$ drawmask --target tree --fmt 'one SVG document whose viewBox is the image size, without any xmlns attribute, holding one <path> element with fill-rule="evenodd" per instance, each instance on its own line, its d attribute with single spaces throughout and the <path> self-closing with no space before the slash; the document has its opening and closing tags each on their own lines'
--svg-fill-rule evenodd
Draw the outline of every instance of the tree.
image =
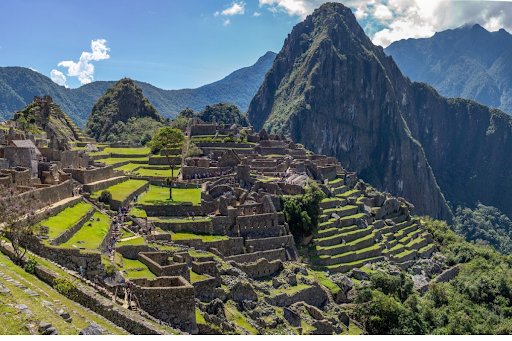
<svg viewBox="0 0 512 341">
<path fill-rule="evenodd" d="M 42 218 L 36 213 L 46 205 L 39 200 L 35 195 L 34 191 L 23 193 L 15 188 L 0 186 L 0 235 L 6 237 L 11 241 L 15 256 L 14 263 L 20 265 L 22 260 L 26 253 L 28 244 L 33 237 L 40 232 L 41 225 L 38 223 Z M 43 212 L 43 216 L 50 216 L 50 209 Z"/>
<path fill-rule="evenodd" d="M 182 148 L 183 142 L 185 141 L 185 137 L 181 130 L 168 127 L 162 127 L 158 133 L 154 135 L 152 140 L 148 144 L 152 151 L 155 152 L 159 151 L 165 155 L 168 164 L 171 170 L 171 177 L 167 177 L 167 183 L 169 186 L 169 193 L 171 201 L 172 199 L 172 190 L 174 179 L 174 172 L 176 165 L 181 164 L 182 160 L 183 152 L 180 157 L 171 157 L 172 153 L 172 149 L 178 148 Z"/>
</svg>

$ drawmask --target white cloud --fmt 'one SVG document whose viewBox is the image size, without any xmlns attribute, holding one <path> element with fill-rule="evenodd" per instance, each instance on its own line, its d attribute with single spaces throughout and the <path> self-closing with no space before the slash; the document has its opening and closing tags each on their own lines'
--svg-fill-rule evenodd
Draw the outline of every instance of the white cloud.
<svg viewBox="0 0 512 341">
<path fill-rule="evenodd" d="M 36 69 L 29 67 L 29 69 L 35 72 L 38 72 Z"/>
<path fill-rule="evenodd" d="M 237 15 L 243 15 L 245 12 L 245 4 L 244 2 L 236 3 L 236 2 L 232 4 L 232 6 L 222 11 L 221 14 L 226 16 Z"/>
<path fill-rule="evenodd" d="M 254 12 L 253 16 L 256 17 L 258 17 L 262 14 L 258 12 Z"/>
<path fill-rule="evenodd" d="M 67 75 L 73 77 L 78 77 L 78 78 L 82 85 L 90 83 L 94 80 L 94 66 L 90 61 L 98 61 L 111 58 L 107 52 L 111 49 L 106 46 L 107 41 L 104 39 L 99 39 L 91 41 L 91 48 L 92 52 L 82 52 L 82 53 L 78 62 L 68 61 L 63 61 L 58 64 L 58 66 L 68 67 Z"/>
<path fill-rule="evenodd" d="M 341 2 L 345 5 L 352 8 L 357 19 L 365 21 L 365 29 L 374 43 L 385 47 L 394 41 L 402 39 L 429 37 L 436 32 L 459 27 L 467 23 L 478 23 L 488 30 L 493 31 L 503 28 L 512 33 L 512 1 L 456 1 L 434 0 L 389 0 L 385 1 L 371 0 L 259 0 L 259 6 L 264 7 L 272 12 L 281 11 L 293 16 L 299 16 L 302 20 L 325 2 Z"/>
<path fill-rule="evenodd" d="M 229 19 L 225 19 L 224 21 L 223 19 L 223 26 L 226 26 L 230 24 L 230 20 Z"/>
<path fill-rule="evenodd" d="M 66 84 L 66 78 L 64 74 L 60 71 L 53 69 L 51 72 L 51 80 L 57 84 L 63 86 L 68 87 Z"/>
<path fill-rule="evenodd" d="M 383 4 L 378 4 L 374 9 L 373 16 L 378 19 L 383 21 L 388 20 L 393 18 L 393 14 L 391 11 L 387 6 Z"/>
<path fill-rule="evenodd" d="M 219 16 L 220 12 L 219 11 L 215 11 L 217 12 L 214 12 L 214 16 Z"/>
</svg>

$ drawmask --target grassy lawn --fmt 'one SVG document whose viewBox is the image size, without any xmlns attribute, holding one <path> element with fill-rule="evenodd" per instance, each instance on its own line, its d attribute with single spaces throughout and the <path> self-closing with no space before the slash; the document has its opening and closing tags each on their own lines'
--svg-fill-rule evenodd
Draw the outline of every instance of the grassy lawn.
<svg viewBox="0 0 512 341">
<path fill-rule="evenodd" d="M 200 239 L 204 242 L 209 242 L 225 240 L 229 240 L 229 238 L 225 236 L 217 235 L 199 235 L 191 233 L 181 232 L 179 233 L 173 233 L 172 236 L 172 240 L 179 240 L 196 239 Z"/>
<path fill-rule="evenodd" d="M 143 237 L 140 237 L 132 239 L 125 241 L 120 242 L 116 245 L 120 246 L 123 245 L 145 245 L 144 239 Z"/>
<path fill-rule="evenodd" d="M 110 187 L 107 190 L 111 192 L 113 200 L 117 200 L 121 201 L 127 198 L 131 194 L 147 183 L 147 181 L 143 180 L 135 180 L 131 179 L 129 180 Z M 92 194 L 90 198 L 97 198 L 101 195 L 101 190 Z"/>
<path fill-rule="evenodd" d="M 337 293 L 340 289 L 340 287 L 331 281 L 324 272 L 316 271 L 312 271 L 317 280 L 323 285 L 329 289 L 332 293 Z"/>
<path fill-rule="evenodd" d="M 190 273 L 191 283 L 206 279 L 208 276 L 196 273 L 194 271 L 190 270 Z"/>
<path fill-rule="evenodd" d="M 130 172 L 134 170 L 136 168 L 141 167 L 141 164 L 136 164 L 131 163 L 115 168 L 115 170 L 121 170 L 126 172 Z"/>
<path fill-rule="evenodd" d="M 93 222 L 87 222 L 84 225 L 69 241 L 60 245 L 62 247 L 67 247 L 71 248 L 73 244 L 79 247 L 84 247 L 89 250 L 96 250 L 99 246 L 108 231 L 110 224 L 111 218 L 99 212 L 95 212 Z M 83 244 L 77 242 L 80 241 L 86 242 Z M 101 220 L 96 221 L 97 217 Z M 92 225 L 88 227 L 89 223 Z"/>
<path fill-rule="evenodd" d="M 155 186 L 151 185 L 149 191 L 141 196 L 138 202 L 142 204 L 151 205 L 165 205 L 167 204 L 172 205 L 181 204 L 181 202 L 191 202 L 195 205 L 199 205 L 201 201 L 201 188 L 185 189 L 173 188 L 172 192 L 173 200 L 169 199 L 169 188 L 165 187 Z"/>
<path fill-rule="evenodd" d="M 56 215 L 49 218 L 41 222 L 42 225 L 49 226 L 49 238 L 54 239 L 70 227 L 75 224 L 89 211 L 94 208 L 88 203 L 81 202 L 72 207 L 67 208 L 61 212 Z"/>
<path fill-rule="evenodd" d="M 139 158 L 135 157 L 131 158 L 108 158 L 97 160 L 97 162 L 105 162 L 106 165 L 110 165 L 122 162 L 129 161 L 148 161 L 148 158 L 146 157 Z"/>
<path fill-rule="evenodd" d="M 119 254 L 116 253 L 115 264 L 119 271 L 126 271 L 127 273 L 126 277 L 131 278 L 140 278 L 145 277 L 149 279 L 155 279 L 157 276 L 150 271 L 147 266 L 138 260 L 131 260 L 123 257 Z"/>
<path fill-rule="evenodd" d="M 140 168 L 133 173 L 143 176 L 165 177 L 176 176 L 178 175 L 180 167 L 176 167 L 174 171 L 174 172 L 170 169 L 154 169 Z"/>
<path fill-rule="evenodd" d="M 122 154 L 129 155 L 145 155 L 150 154 L 151 151 L 150 148 L 140 147 L 142 148 L 112 148 L 108 147 L 103 151 L 106 153 Z"/>
<path fill-rule="evenodd" d="M 130 215 L 141 218 L 143 218 L 147 217 L 147 215 L 145 211 L 136 207 L 134 207 L 130 210 L 129 215 Z"/>
</svg>

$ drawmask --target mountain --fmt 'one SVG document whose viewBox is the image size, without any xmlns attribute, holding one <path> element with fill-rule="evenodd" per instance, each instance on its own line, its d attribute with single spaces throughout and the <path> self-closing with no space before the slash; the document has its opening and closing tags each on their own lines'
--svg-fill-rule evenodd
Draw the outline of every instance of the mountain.
<svg viewBox="0 0 512 341">
<path fill-rule="evenodd" d="M 260 57 L 254 65 L 235 71 L 223 79 L 196 89 L 164 90 L 147 83 L 134 81 L 135 85 L 139 86 L 147 97 L 163 117 L 172 118 L 178 115 L 180 111 L 188 107 L 196 111 L 202 110 L 205 106 L 220 102 L 235 104 L 244 113 L 247 109 L 250 101 L 260 86 L 267 71 L 271 67 L 276 54 L 268 51 L 264 56 Z M 74 121 L 79 126 L 83 128 L 91 111 L 92 106 L 104 92 L 116 82 L 112 81 L 99 81 L 84 85 L 76 89 L 70 89 L 57 85 L 49 78 L 41 74 L 26 68 L 16 67 L 0 67 L 0 120 L 10 119 L 13 115 L 14 111 L 22 109 L 33 100 L 34 96 L 50 95 Z"/>
<path fill-rule="evenodd" d="M 144 122 L 148 125 L 159 127 L 158 123 L 163 124 L 164 120 L 154 107 L 143 94 L 142 89 L 134 84 L 133 80 L 126 78 L 119 81 L 109 88 L 98 100 L 93 107 L 87 123 L 85 133 L 100 142 L 109 141 L 117 141 L 122 130 L 126 130 L 126 123 L 134 124 L 138 119 L 145 119 Z"/>
<path fill-rule="evenodd" d="M 385 49 L 385 53 L 392 56 L 404 74 L 414 81 L 424 82 L 431 85 L 445 97 L 461 97 L 475 100 L 481 103 L 492 107 L 496 107 L 512 115 L 512 71 L 509 66 L 512 59 L 512 35 L 503 29 L 495 32 L 490 32 L 476 24 L 436 33 L 431 38 L 401 40 L 393 43 Z"/>
<path fill-rule="evenodd" d="M 444 98 L 428 85 L 423 83 L 413 83 L 402 74 L 392 57 L 387 56 L 382 48 L 372 44 L 349 9 L 340 4 L 327 3 L 318 9 L 303 22 L 296 25 L 287 39 L 249 107 L 248 118 L 257 130 L 264 127 L 271 132 L 283 132 L 312 151 L 337 157 L 347 170 L 359 172 L 360 177 L 377 188 L 405 198 L 418 206 L 414 214 L 426 214 L 445 219 L 453 218 L 451 209 L 458 206 L 473 207 L 479 200 L 482 204 L 497 207 L 508 216 L 512 217 L 512 159 L 508 155 L 512 147 L 512 118 L 500 110 L 492 109 L 470 100 Z"/>
</svg>

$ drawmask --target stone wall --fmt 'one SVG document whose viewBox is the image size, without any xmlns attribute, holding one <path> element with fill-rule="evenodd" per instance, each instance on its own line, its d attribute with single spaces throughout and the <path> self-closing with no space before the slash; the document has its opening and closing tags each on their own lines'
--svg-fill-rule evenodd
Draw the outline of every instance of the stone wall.
<svg viewBox="0 0 512 341">
<path fill-rule="evenodd" d="M 118 177 L 110 178 L 104 181 L 92 183 L 93 184 L 84 184 L 83 187 L 84 192 L 92 193 L 104 190 L 110 187 L 126 181 L 130 178 L 127 176 L 122 176 Z"/>
<path fill-rule="evenodd" d="M 138 254 L 138 260 L 144 264 L 157 276 L 181 276 L 190 282 L 190 273 L 188 267 L 186 263 L 177 263 L 171 264 L 169 260 L 169 255 L 165 252 L 142 252 Z"/>
<path fill-rule="evenodd" d="M 73 183 L 69 180 L 68 180 L 58 185 L 52 186 L 37 189 L 33 191 L 23 193 L 21 196 L 30 195 L 34 195 L 42 203 L 49 205 L 65 199 L 72 196 Z"/>
<path fill-rule="evenodd" d="M 282 261 L 286 261 L 286 253 L 284 248 L 280 248 L 280 249 L 256 252 L 230 256 L 225 258 L 226 261 L 232 260 L 238 263 L 251 263 L 255 262 L 263 257 L 269 261 L 273 261 L 278 259 Z"/>
<path fill-rule="evenodd" d="M 9 174 L 1 174 L 0 172 L 0 186 L 7 187 L 11 187 L 13 183 L 12 180 L 12 176 Z"/>
<path fill-rule="evenodd" d="M 311 287 L 306 288 L 296 292 L 291 295 L 287 295 L 286 293 L 282 293 L 272 297 L 265 297 L 265 299 L 269 304 L 280 307 L 287 307 L 297 302 L 302 301 L 313 306 L 318 307 L 322 307 L 327 303 L 328 299 L 327 295 L 323 289 L 315 282 Z"/>
<path fill-rule="evenodd" d="M 136 297 L 142 309 L 151 315 L 161 320 L 169 323 L 174 327 L 192 333 L 197 333 L 197 329 L 195 313 L 194 287 L 182 277 L 159 277 L 153 280 L 149 280 L 146 278 L 131 279 L 134 297 Z"/>
<path fill-rule="evenodd" d="M 121 207 L 129 206 L 127 205 L 132 201 L 136 194 L 138 196 L 141 194 L 146 191 L 149 186 L 148 182 L 145 183 L 145 184 L 130 194 L 123 200 L 110 200 L 109 205 L 110 203 L 110 208 L 113 210 L 117 210 Z M 150 214 L 148 213 L 148 215 L 152 215 Z"/>
<path fill-rule="evenodd" d="M 207 302 L 211 301 L 217 297 L 215 289 L 220 286 L 217 279 L 211 276 L 207 275 L 206 274 L 207 278 L 193 283 L 192 284 L 194 288 L 195 298 L 200 300 L 203 302 Z"/>
<path fill-rule="evenodd" d="M 158 335 L 163 333 L 160 330 L 141 317 L 114 306 L 111 301 L 96 294 L 78 283 L 76 291 L 69 293 L 68 298 L 93 311 L 106 318 L 118 326 L 135 335 Z M 60 277 L 57 273 L 39 264 L 35 268 L 35 275 L 52 286 L 55 280 Z M 12 258 L 13 256 L 12 246 L 0 243 L 0 250 Z"/>
<path fill-rule="evenodd" d="M 146 245 L 121 245 L 116 247 L 116 251 L 119 253 L 125 258 L 132 260 L 138 260 L 138 254 L 141 252 L 150 252 L 157 251 L 157 249 Z"/>
<path fill-rule="evenodd" d="M 154 221 L 153 224 L 158 227 L 165 231 L 170 231 L 174 232 L 187 231 L 198 234 L 214 234 L 212 222 L 210 220 L 206 221 L 195 221 L 189 220 L 185 222 L 160 221 Z"/>
<path fill-rule="evenodd" d="M 69 169 L 67 168 L 63 171 L 71 174 L 74 179 L 83 184 L 87 184 L 98 181 L 104 180 L 112 177 L 125 175 L 123 172 L 115 172 L 112 165 L 109 166 L 91 169 Z"/>
<path fill-rule="evenodd" d="M 241 216 L 237 216 L 236 220 L 236 224 L 235 228 L 239 230 L 238 231 L 239 235 L 245 238 L 262 238 L 279 236 L 283 231 L 283 227 L 278 225 L 278 219 L 277 214 L 273 213 L 263 213 L 265 214 L 245 215 Z"/>
<path fill-rule="evenodd" d="M 267 259 L 263 258 L 256 261 L 256 262 L 241 264 L 234 262 L 232 262 L 234 266 L 240 269 L 246 273 L 248 277 L 255 279 L 270 276 L 283 269 L 283 265 L 281 259 L 274 260 L 269 262 Z"/>
<path fill-rule="evenodd" d="M 31 171 L 29 168 L 21 167 L 14 167 L 16 168 L 5 169 L 1 169 L 0 172 L 2 174 L 10 174 L 14 186 L 30 186 L 31 184 Z"/>
<path fill-rule="evenodd" d="M 249 239 L 245 240 L 245 245 L 247 249 L 252 248 L 253 252 L 256 251 L 263 251 L 281 248 L 288 246 L 294 246 L 294 240 L 292 235 L 286 235 L 279 237 L 275 237 L 256 239 Z"/>
<path fill-rule="evenodd" d="M 174 242 L 181 245 L 185 245 L 189 247 L 193 247 L 200 250 L 209 251 L 213 248 L 220 252 L 224 256 L 230 256 L 244 253 L 243 238 L 232 237 L 228 240 L 224 240 L 208 242 L 204 242 L 200 239 L 177 240 Z"/>
<path fill-rule="evenodd" d="M 136 206 L 146 211 L 148 216 L 176 216 L 183 217 L 187 216 L 187 212 L 191 215 L 193 212 L 197 216 L 201 216 L 203 213 L 201 206 L 193 205 L 195 206 L 173 205 L 149 205 L 137 204 Z"/>
</svg>

